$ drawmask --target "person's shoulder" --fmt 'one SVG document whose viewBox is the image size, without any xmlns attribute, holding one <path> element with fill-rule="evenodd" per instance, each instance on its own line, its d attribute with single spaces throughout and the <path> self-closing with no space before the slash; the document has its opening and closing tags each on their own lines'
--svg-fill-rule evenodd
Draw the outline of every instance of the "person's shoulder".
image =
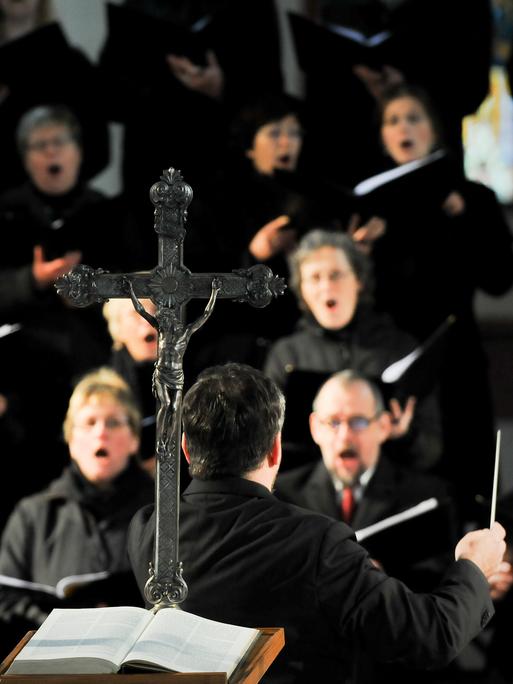
<svg viewBox="0 0 513 684">
<path fill-rule="evenodd" d="M 140 479 L 138 484 L 137 499 L 137 503 L 141 506 L 152 503 L 154 498 L 155 490 L 155 483 L 154 479 L 144 467 L 139 462 L 137 467 L 140 472 L 138 474 Z"/>
<path fill-rule="evenodd" d="M 6 190 L 0 194 L 0 211 L 13 210 L 22 209 L 33 194 L 29 185 L 25 183 L 23 184 Z"/>
<path fill-rule="evenodd" d="M 471 208 L 479 209 L 480 208 L 500 208 L 501 206 L 495 191 L 480 181 L 464 178 L 460 187 L 456 190 L 460 190 L 464 198 Z"/>
<path fill-rule="evenodd" d="M 50 502 L 56 499 L 62 499 L 66 498 L 63 494 L 61 486 L 61 479 L 60 477 L 50 482 L 44 489 L 20 498 L 13 509 L 12 514 L 27 520 L 32 518 L 40 520 L 44 510 L 48 508 Z"/>
<path fill-rule="evenodd" d="M 129 554 L 148 544 L 153 544 L 153 540 L 155 529 L 155 508 L 153 502 L 140 508 L 133 516 L 130 522 L 128 530 L 128 548 Z"/>
<path fill-rule="evenodd" d="M 295 348 L 299 347 L 313 340 L 322 338 L 324 333 L 324 329 L 314 321 L 306 317 L 302 317 L 295 325 L 294 329 L 290 334 L 280 338 L 272 345 L 271 349 L 276 348 L 280 349 Z"/>
<path fill-rule="evenodd" d="M 150 503 L 139 509 L 134 515 L 130 523 L 131 534 L 136 534 L 142 531 L 149 525 L 152 526 L 155 514 L 155 507 L 153 503 Z"/>
<path fill-rule="evenodd" d="M 416 339 L 409 333 L 398 327 L 388 312 L 375 310 L 371 304 L 364 304 L 359 308 L 355 324 L 355 330 L 368 341 L 376 340 L 380 341 L 380 346 L 391 345 L 397 350 L 399 356 L 404 349 L 413 349 L 417 343 Z"/>
<path fill-rule="evenodd" d="M 304 508 L 300 505 L 280 500 L 276 495 L 274 506 L 275 517 L 274 522 L 281 525 L 284 531 L 288 530 L 303 542 L 310 540 L 312 549 L 319 548 L 323 545 L 326 535 L 339 539 L 354 539 L 354 531 L 347 525 L 326 514 Z"/>
<path fill-rule="evenodd" d="M 413 497 L 425 494 L 427 498 L 433 496 L 443 497 L 448 496 L 450 492 L 450 484 L 441 477 L 435 474 L 421 471 L 412 468 L 406 465 L 393 462 L 389 457 L 382 455 L 380 458 L 380 470 L 386 469 L 393 477 L 395 484 L 396 491 L 405 490 Z"/>
<path fill-rule="evenodd" d="M 301 342 L 304 337 L 303 331 L 295 331 L 288 335 L 278 338 L 270 347 L 268 355 L 270 357 L 277 356 L 281 356 L 284 354 L 292 352 Z"/>
<path fill-rule="evenodd" d="M 291 490 L 294 491 L 305 486 L 306 484 L 312 476 L 317 464 L 313 462 L 284 472 L 279 474 L 276 480 L 275 490 L 279 499 L 281 491 Z"/>
<path fill-rule="evenodd" d="M 277 364 L 284 367 L 288 365 L 293 366 L 298 363 L 299 357 L 312 340 L 312 334 L 301 319 L 296 325 L 295 329 L 291 334 L 280 337 L 272 343 L 267 354 L 264 370 L 265 374 L 273 375 L 273 369 Z"/>
<path fill-rule="evenodd" d="M 81 206 L 96 208 L 99 204 L 102 208 L 109 207 L 116 207 L 116 203 L 109 197 L 101 191 L 93 188 L 85 184 L 77 196 L 78 202 Z"/>
</svg>

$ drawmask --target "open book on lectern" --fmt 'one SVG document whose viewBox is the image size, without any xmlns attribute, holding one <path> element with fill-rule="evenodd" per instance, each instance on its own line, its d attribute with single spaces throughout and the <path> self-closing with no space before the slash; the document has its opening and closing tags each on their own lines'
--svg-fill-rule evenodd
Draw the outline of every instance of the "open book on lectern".
<svg viewBox="0 0 513 684">
<path fill-rule="evenodd" d="M 13 661 L 6 674 L 96 674 L 134 671 L 203 672 L 222 672 L 230 676 L 261 634 L 260 630 L 209 620 L 176 608 L 164 608 L 156 612 L 132 606 L 116 607 L 73 609 L 54 609 Z"/>
</svg>

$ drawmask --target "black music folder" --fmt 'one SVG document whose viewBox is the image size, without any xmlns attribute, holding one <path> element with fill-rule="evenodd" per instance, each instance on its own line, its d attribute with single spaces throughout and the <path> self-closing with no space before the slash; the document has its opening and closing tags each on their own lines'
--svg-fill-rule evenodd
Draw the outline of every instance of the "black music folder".
<svg viewBox="0 0 513 684">
<path fill-rule="evenodd" d="M 15 40 L 6 43 L 0 47 L 0 83 L 8 85 L 11 90 L 16 90 L 19 85 L 26 89 L 28 84 L 38 84 L 46 69 L 63 71 L 68 61 L 70 47 L 62 30 L 57 23 L 51 23 L 26 34 Z"/>
<path fill-rule="evenodd" d="M 104 52 L 116 54 L 118 59 L 126 59 L 136 73 L 142 73 L 148 68 L 154 68 L 159 64 L 169 70 L 165 61 L 166 54 L 171 54 L 188 57 L 193 63 L 204 66 L 206 62 L 206 53 L 210 45 L 211 18 L 206 16 L 192 28 L 185 27 L 168 20 L 159 19 L 140 11 L 111 3 L 107 3 L 107 18 L 108 34 Z"/>
<path fill-rule="evenodd" d="M 288 17 L 298 64 L 305 73 L 312 75 L 330 73 L 335 77 L 340 70 L 350 68 L 360 63 L 376 69 L 380 69 L 387 64 L 394 64 L 397 60 L 395 54 L 394 39 L 391 33 L 386 30 L 367 36 L 353 28 L 330 24 L 324 24 L 318 23 L 302 15 L 292 12 L 288 12 Z"/>
<path fill-rule="evenodd" d="M 391 398 L 396 398 L 403 401 L 412 396 L 422 399 L 433 392 L 439 378 L 448 340 L 452 326 L 457 319 L 451 315 L 422 343 L 409 354 L 388 366 L 376 380 L 387 402 Z"/>
<path fill-rule="evenodd" d="M 405 558 L 403 553 L 396 554 L 396 550 L 407 551 L 409 563 L 413 564 L 427 560 L 452 551 L 454 544 L 453 509 L 450 498 L 438 499 L 434 497 L 425 500 L 407 509 L 373 524 L 355 531 L 356 538 L 366 549 L 372 558 L 379 560 L 390 575 L 403 571 L 402 562 L 398 557 Z"/>
<path fill-rule="evenodd" d="M 378 216 L 385 218 L 393 216 L 398 209 L 403 217 L 408 212 L 441 211 L 443 203 L 450 193 L 456 190 L 461 179 L 461 175 L 450 155 L 444 150 L 440 149 L 421 159 L 411 161 L 366 179 L 354 187 L 352 193 L 355 211 L 363 217 Z"/>
</svg>

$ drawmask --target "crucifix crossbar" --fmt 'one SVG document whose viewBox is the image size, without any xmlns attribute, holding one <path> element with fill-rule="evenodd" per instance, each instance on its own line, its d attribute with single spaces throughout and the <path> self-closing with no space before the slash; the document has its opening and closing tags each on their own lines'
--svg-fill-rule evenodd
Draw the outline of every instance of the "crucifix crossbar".
<svg viewBox="0 0 513 684">
<path fill-rule="evenodd" d="M 193 197 L 192 189 L 183 179 L 179 171 L 169 168 L 150 189 L 150 198 L 155 207 L 154 228 L 158 235 L 158 265 L 149 272 L 113 274 L 81 264 L 57 281 L 57 291 L 77 306 L 86 306 L 113 298 L 130 298 L 139 314 L 145 317 L 158 331 L 158 355 L 153 374 L 153 389 L 156 399 L 156 413 L 155 544 L 154 555 L 145 589 L 145 597 L 157 609 L 162 606 L 177 606 L 187 597 L 187 588 L 179 555 L 179 494 L 182 396 L 184 383 L 183 358 L 190 336 L 203 325 L 211 314 L 217 298 L 247 302 L 256 307 L 264 307 L 276 296 L 283 293 L 285 286 L 283 279 L 274 275 L 269 268 L 261 264 L 227 273 L 193 273 L 183 265 L 183 246 L 188 207 Z M 208 299 L 204 313 L 191 323 L 185 323 L 186 305 L 191 299 Z M 147 313 L 139 299 L 151 299 L 157 308 L 154 316 Z"/>
</svg>

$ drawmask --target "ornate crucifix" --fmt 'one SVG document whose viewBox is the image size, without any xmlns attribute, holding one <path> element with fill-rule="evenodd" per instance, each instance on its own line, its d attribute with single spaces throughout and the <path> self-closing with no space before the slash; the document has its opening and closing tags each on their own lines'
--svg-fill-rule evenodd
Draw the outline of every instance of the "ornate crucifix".
<svg viewBox="0 0 513 684">
<path fill-rule="evenodd" d="M 179 493 L 182 395 L 184 382 L 183 358 L 190 336 L 203 325 L 211 314 L 218 297 L 248 302 L 257 307 L 264 307 L 285 289 L 283 279 L 273 275 L 268 267 L 259 265 L 226 273 L 192 273 L 183 265 L 183 248 L 187 210 L 193 195 L 191 187 L 184 182 L 180 172 L 171 168 L 163 172 L 160 180 L 150 189 L 150 200 L 156 206 L 154 228 L 158 235 L 158 265 L 148 273 L 113 274 L 83 265 L 76 267 L 57 282 L 57 291 L 77 306 L 86 306 L 113 298 L 130 297 L 136 310 L 158 330 L 158 355 L 153 376 L 153 390 L 156 397 L 157 418 L 156 425 L 156 446 L 157 466 L 155 488 L 156 527 L 154 556 L 145 590 L 146 599 L 156 607 L 177 605 L 187 597 L 187 586 L 182 575 L 182 564 L 179 559 Z M 209 299 L 204 312 L 195 322 L 185 324 L 186 303 L 195 298 Z M 150 298 L 156 306 L 156 316 L 149 315 L 140 302 L 140 298 Z"/>
</svg>

